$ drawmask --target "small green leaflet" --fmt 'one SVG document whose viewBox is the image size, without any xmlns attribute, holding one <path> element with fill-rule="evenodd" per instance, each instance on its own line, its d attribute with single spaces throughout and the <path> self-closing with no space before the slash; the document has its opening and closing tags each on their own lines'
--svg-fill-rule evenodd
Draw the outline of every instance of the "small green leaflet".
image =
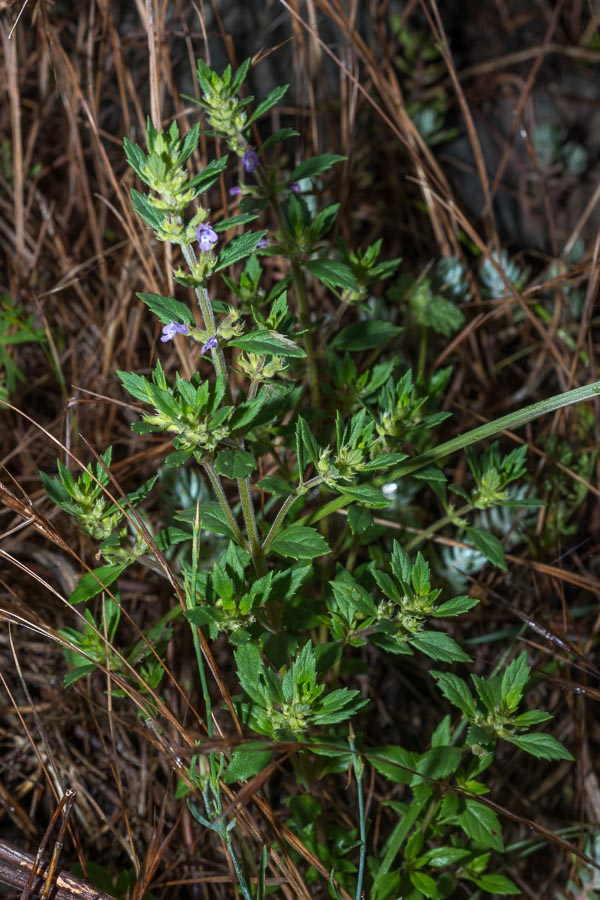
<svg viewBox="0 0 600 900">
<path fill-rule="evenodd" d="M 335 336 L 330 345 L 332 349 L 352 351 L 361 351 L 378 348 L 399 335 L 403 328 L 379 320 L 370 320 L 362 322 L 358 322 L 345 327 Z"/>
<path fill-rule="evenodd" d="M 259 329 L 229 341 L 229 345 L 258 355 L 271 355 L 286 358 L 303 358 L 307 355 L 304 350 L 287 337 L 277 332 L 266 329 Z"/>
<path fill-rule="evenodd" d="M 290 526 L 279 533 L 271 545 L 274 552 L 287 558 L 299 559 L 312 559 L 329 553 L 330 549 L 324 538 L 316 529 L 306 526 Z"/>
<path fill-rule="evenodd" d="M 310 260 L 305 263 L 305 267 L 311 274 L 328 287 L 333 288 L 338 288 L 353 291 L 358 290 L 358 283 L 350 268 L 341 262 L 324 258 L 325 259 L 318 259 Z M 333 347 L 336 342 L 332 342 Z"/>
<path fill-rule="evenodd" d="M 172 298 L 152 293 L 137 293 L 136 295 L 159 319 L 164 324 L 168 324 L 172 322 L 194 326 L 195 322 L 192 314 L 188 306 Z"/>
<path fill-rule="evenodd" d="M 218 453 L 215 462 L 215 469 L 218 474 L 230 479 L 244 479 L 249 477 L 254 471 L 256 467 L 256 461 L 252 455 L 246 451 L 238 450 L 223 450 Z"/>
<path fill-rule="evenodd" d="M 471 658 L 460 648 L 456 641 L 446 634 L 441 632 L 421 632 L 409 638 L 408 643 L 414 648 L 419 650 L 433 659 L 446 662 L 470 662 Z"/>
<path fill-rule="evenodd" d="M 266 98 L 257 105 L 254 111 L 246 123 L 246 127 L 247 127 L 257 120 L 267 112 L 281 100 L 289 88 L 289 85 L 283 85 L 270 92 Z"/>
<path fill-rule="evenodd" d="M 479 846 L 484 849 L 492 849 L 502 852 L 504 848 L 500 822 L 495 812 L 477 801 L 466 799 L 466 809 L 458 815 L 458 822 L 467 835 Z"/>
<path fill-rule="evenodd" d="M 488 532 L 478 528 L 472 527 L 467 527 L 466 532 L 467 536 L 477 549 L 493 564 L 502 570 L 507 572 L 507 566 L 503 548 L 498 538 Z"/>
<path fill-rule="evenodd" d="M 293 183 L 301 181 L 302 179 L 316 176 L 328 170 L 337 163 L 344 161 L 347 157 L 336 154 L 323 154 L 304 161 L 295 168 L 289 177 L 289 181 Z"/>
<path fill-rule="evenodd" d="M 258 774 L 267 766 L 271 759 L 273 752 L 269 749 L 265 749 L 265 744 L 257 742 L 255 743 L 248 743 L 233 752 L 224 777 L 225 784 L 231 784 L 235 782 L 246 780 Z"/>
<path fill-rule="evenodd" d="M 554 760 L 563 760 L 574 761 L 572 754 L 556 739 L 551 735 L 543 733 L 531 733 L 504 739 L 518 747 L 524 751 L 539 759 Z"/>
<path fill-rule="evenodd" d="M 249 255 L 255 250 L 258 243 L 267 234 L 267 230 L 263 230 L 258 232 L 249 232 L 234 238 L 225 246 L 219 255 L 214 271 L 217 272 L 243 259 Z"/>
<path fill-rule="evenodd" d="M 74 605 L 85 601 L 94 597 L 114 582 L 128 566 L 128 563 L 115 565 L 113 564 L 101 566 L 92 571 L 85 574 L 69 598 L 69 602 Z"/>
</svg>

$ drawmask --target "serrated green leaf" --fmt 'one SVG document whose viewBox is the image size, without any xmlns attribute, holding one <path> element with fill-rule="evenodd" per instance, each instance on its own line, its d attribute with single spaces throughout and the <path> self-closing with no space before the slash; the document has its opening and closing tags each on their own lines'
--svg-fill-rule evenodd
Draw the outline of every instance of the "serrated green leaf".
<svg viewBox="0 0 600 900">
<path fill-rule="evenodd" d="M 435 617 L 447 617 L 460 615 L 467 612 L 479 603 L 479 599 L 466 596 L 456 597 L 437 606 L 431 615 Z"/>
<path fill-rule="evenodd" d="M 247 743 L 241 748 L 234 750 L 224 776 L 224 780 L 226 784 L 230 784 L 240 781 L 244 781 L 258 774 L 267 766 L 271 759 L 273 752 L 269 749 L 265 749 L 264 743 Z"/>
<path fill-rule="evenodd" d="M 257 232 L 249 232 L 233 238 L 223 249 L 219 255 L 214 271 L 217 272 L 245 258 L 254 252 L 259 241 L 266 236 L 268 230 L 264 230 Z"/>
<path fill-rule="evenodd" d="M 502 895 L 522 895 L 521 889 L 513 882 L 508 878 L 502 875 L 490 873 L 492 874 L 486 874 L 478 878 L 474 879 L 476 885 L 487 893 Z"/>
<path fill-rule="evenodd" d="M 506 737 L 504 739 L 518 747 L 533 756 L 539 759 L 552 760 L 563 760 L 574 761 L 573 755 L 555 738 L 551 735 L 543 733 L 531 733 L 518 736 Z"/>
<path fill-rule="evenodd" d="M 465 529 L 468 538 L 474 545 L 491 563 L 504 571 L 508 571 L 503 547 L 498 538 L 488 532 L 478 528 L 473 527 L 469 527 Z"/>
<path fill-rule="evenodd" d="M 352 505 L 348 510 L 348 523 L 350 530 L 353 535 L 363 535 L 365 531 L 373 525 L 373 518 L 370 512 L 364 507 Z"/>
<path fill-rule="evenodd" d="M 127 567 L 128 563 L 116 565 L 104 565 L 97 568 L 91 572 L 86 573 L 80 580 L 78 585 L 69 598 L 69 602 L 74 605 L 90 599 L 98 594 L 118 579 L 118 578 Z"/>
<path fill-rule="evenodd" d="M 287 127 L 277 130 L 272 134 L 263 142 L 262 147 L 263 152 L 267 149 L 275 144 L 294 137 L 300 136 L 300 134 L 297 130 Z"/>
<path fill-rule="evenodd" d="M 466 809 L 457 815 L 458 823 L 468 836 L 480 847 L 484 849 L 492 849 L 502 853 L 504 847 L 500 822 L 495 812 L 477 801 L 466 799 Z"/>
<path fill-rule="evenodd" d="M 424 781 L 421 776 L 425 776 L 429 779 L 439 780 L 447 778 L 455 773 L 461 764 L 462 758 L 462 751 L 460 747 L 445 746 L 447 747 L 438 746 L 426 751 L 420 758 L 416 767 L 418 774 L 411 783 L 414 786 Z"/>
<path fill-rule="evenodd" d="M 294 525 L 284 529 L 279 533 L 271 545 L 274 552 L 287 558 L 299 559 L 312 559 L 330 553 L 330 548 L 322 535 L 315 529 L 311 527 Z"/>
<path fill-rule="evenodd" d="M 372 508 L 385 508 L 390 505 L 391 500 L 384 495 L 379 489 L 371 485 L 357 485 L 353 486 L 339 485 L 335 485 L 335 489 L 340 492 L 343 496 L 348 497 L 365 505 Z"/>
<path fill-rule="evenodd" d="M 523 695 L 524 689 L 530 677 L 530 668 L 527 662 L 527 655 L 524 651 L 508 665 L 502 676 L 501 687 L 502 699 L 508 710 L 515 711 Z"/>
<path fill-rule="evenodd" d="M 344 350 L 358 352 L 366 350 L 379 348 L 399 335 L 403 331 L 401 327 L 379 320 L 367 320 L 369 321 L 355 323 L 344 328 L 335 336 L 330 345 L 332 349 Z"/>
<path fill-rule="evenodd" d="M 194 318 L 188 306 L 172 298 L 153 293 L 137 293 L 136 295 L 159 319 L 164 325 L 173 322 L 194 326 L 195 324 Z"/>
<path fill-rule="evenodd" d="M 281 100 L 285 95 L 290 85 L 283 85 L 276 88 L 269 93 L 265 99 L 258 104 L 246 123 L 246 127 L 256 121 Z"/>
<path fill-rule="evenodd" d="M 343 263 L 336 260 L 332 260 L 325 258 L 306 261 L 304 265 L 306 269 L 316 278 L 328 287 L 354 291 L 358 290 L 358 284 L 355 277 L 350 268 Z"/>
<path fill-rule="evenodd" d="M 366 758 L 375 769 L 394 783 L 407 785 L 411 783 L 414 776 L 416 765 L 414 755 L 402 747 L 394 746 L 387 746 L 365 754 Z"/>
<path fill-rule="evenodd" d="M 513 719 L 514 725 L 521 727 L 531 727 L 531 726 L 543 723 L 552 719 L 553 715 L 545 711 L 539 710 L 531 710 L 520 715 Z"/>
<path fill-rule="evenodd" d="M 298 346 L 293 340 L 279 333 L 265 329 L 259 329 L 228 341 L 229 346 L 233 346 L 246 351 L 261 355 L 272 355 L 287 358 L 302 358 L 306 356 L 304 349 Z"/>
<path fill-rule="evenodd" d="M 134 189 L 131 190 L 132 205 L 139 217 L 147 224 L 154 229 L 159 228 L 162 224 L 164 214 L 151 205 L 146 197 Z"/>
<path fill-rule="evenodd" d="M 432 849 L 423 854 L 422 858 L 433 868 L 439 868 L 451 866 L 472 855 L 469 850 L 456 847 L 440 846 Z"/>
<path fill-rule="evenodd" d="M 450 662 L 471 662 L 471 657 L 462 650 L 455 640 L 448 635 L 441 632 L 422 632 L 408 639 L 410 645 L 424 653 L 431 658 L 439 661 Z"/>
<path fill-rule="evenodd" d="M 409 876 L 412 885 L 426 897 L 432 900 L 439 900 L 442 896 L 439 892 L 435 881 L 432 877 L 422 872 L 416 871 L 412 871 Z"/>
<path fill-rule="evenodd" d="M 345 160 L 347 157 L 336 154 L 323 154 L 304 161 L 295 168 L 289 177 L 289 181 L 293 183 L 298 182 L 305 178 L 314 177 L 328 170 L 337 163 Z"/>
<path fill-rule="evenodd" d="M 471 719 L 474 717 L 476 710 L 475 702 L 467 684 L 457 676 L 450 673 L 443 673 L 432 671 L 431 673 L 436 681 L 441 692 L 449 702 L 461 710 L 467 719 Z"/>
<path fill-rule="evenodd" d="M 196 175 L 190 182 L 190 186 L 194 188 L 198 194 L 208 190 L 218 179 L 222 171 L 226 168 L 229 156 L 225 155 L 219 159 L 212 160 L 203 171 Z"/>
<path fill-rule="evenodd" d="M 216 457 L 214 467 L 218 474 L 230 479 L 244 479 L 250 477 L 256 468 L 256 460 L 249 452 L 241 450 L 223 450 L 218 453 Z"/>
<path fill-rule="evenodd" d="M 292 488 L 286 481 L 279 477 L 274 475 L 266 477 L 257 483 L 257 486 L 263 490 L 282 498 L 287 498 L 292 492 Z"/>
</svg>

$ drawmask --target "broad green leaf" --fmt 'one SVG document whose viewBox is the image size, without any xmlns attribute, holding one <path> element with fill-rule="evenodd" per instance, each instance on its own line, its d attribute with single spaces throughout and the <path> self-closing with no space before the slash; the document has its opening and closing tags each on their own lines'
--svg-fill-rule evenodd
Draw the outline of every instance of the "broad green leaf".
<svg viewBox="0 0 600 900">
<path fill-rule="evenodd" d="M 272 750 L 266 749 L 264 743 L 248 743 L 242 747 L 234 750 L 224 776 L 224 780 L 226 784 L 231 784 L 235 782 L 246 780 L 261 772 L 270 762 L 272 755 Z"/>
<path fill-rule="evenodd" d="M 355 291 L 359 288 L 355 277 L 350 268 L 343 263 L 336 260 L 332 260 L 324 258 L 307 261 L 304 266 L 314 277 L 330 288 L 339 288 L 345 290 Z M 331 346 L 335 346 L 335 339 Z"/>
<path fill-rule="evenodd" d="M 163 297 L 159 294 L 136 294 L 137 298 L 142 301 L 155 316 L 158 316 L 163 325 L 167 325 L 171 322 L 178 322 L 184 325 L 195 325 L 194 318 L 190 309 L 185 304 L 180 302 L 172 297 Z"/>
<path fill-rule="evenodd" d="M 131 193 L 133 208 L 143 221 L 151 227 L 155 229 L 160 227 L 164 218 L 164 214 L 151 205 L 146 197 L 132 188 Z"/>
<path fill-rule="evenodd" d="M 482 890 L 489 894 L 506 895 L 522 895 L 522 890 L 513 882 L 508 878 L 501 874 L 486 874 L 478 878 L 474 879 L 476 885 Z"/>
<path fill-rule="evenodd" d="M 68 688 L 82 678 L 96 671 L 97 666 L 93 663 L 86 663 L 69 670 L 64 676 L 63 683 L 64 688 Z"/>
<path fill-rule="evenodd" d="M 472 660 L 449 635 L 441 632 L 422 632 L 409 638 L 410 645 L 424 653 L 433 659 L 446 662 L 469 662 Z"/>
<path fill-rule="evenodd" d="M 337 163 L 344 161 L 347 157 L 336 154 L 323 154 L 311 158 L 302 162 L 294 169 L 289 177 L 289 181 L 293 183 L 298 182 L 303 179 L 313 177 L 322 173 L 328 170 Z"/>
<path fill-rule="evenodd" d="M 215 159 L 206 166 L 204 170 L 194 177 L 189 185 L 194 188 L 198 194 L 208 190 L 218 179 L 222 171 L 226 168 L 229 156 L 225 155 L 219 159 Z"/>
<path fill-rule="evenodd" d="M 390 499 L 386 497 L 380 490 L 371 485 L 357 485 L 353 486 L 339 485 L 335 485 L 336 489 L 343 495 L 361 503 L 363 503 L 372 508 L 384 508 L 390 505 Z"/>
<path fill-rule="evenodd" d="M 256 460 L 249 452 L 241 450 L 222 450 L 217 454 L 214 466 L 218 474 L 230 479 L 244 479 L 250 477 L 256 468 Z"/>
<path fill-rule="evenodd" d="M 492 849 L 502 853 L 504 847 L 500 822 L 495 812 L 477 801 L 466 799 L 466 809 L 457 815 L 459 825 L 472 840 L 480 847 L 484 849 Z"/>
<path fill-rule="evenodd" d="M 551 735 L 543 733 L 533 733 L 517 736 L 503 738 L 518 747 L 524 751 L 539 759 L 554 760 L 563 760 L 574 761 L 573 755 L 555 738 Z"/>
<path fill-rule="evenodd" d="M 512 712 L 516 709 L 523 695 L 524 689 L 529 679 L 530 673 L 530 668 L 527 662 L 527 655 L 524 651 L 516 659 L 512 660 L 505 670 L 502 676 L 501 687 L 502 699 L 508 709 Z"/>
<path fill-rule="evenodd" d="M 426 897 L 432 900 L 437 900 L 442 897 L 437 888 L 436 881 L 430 876 L 422 872 L 414 871 L 410 873 L 410 880 L 414 887 Z"/>
<path fill-rule="evenodd" d="M 370 512 L 364 507 L 352 505 L 348 510 L 348 523 L 350 530 L 353 535 L 361 535 L 369 528 L 373 525 L 373 518 Z"/>
<path fill-rule="evenodd" d="M 277 130 L 272 134 L 263 142 L 262 147 L 263 152 L 271 146 L 275 144 L 289 139 L 293 137 L 300 136 L 300 134 L 297 130 L 287 127 Z"/>
<path fill-rule="evenodd" d="M 288 358 L 302 358 L 306 356 L 304 349 L 298 346 L 294 341 L 279 333 L 265 329 L 256 330 L 229 341 L 228 345 L 260 355 L 270 355 Z"/>
<path fill-rule="evenodd" d="M 283 85 L 278 87 L 277 87 L 268 94 L 267 97 L 256 106 L 254 111 L 247 121 L 245 126 L 247 127 L 256 121 L 281 100 L 287 92 L 289 85 Z"/>
<path fill-rule="evenodd" d="M 127 568 L 128 563 L 116 565 L 113 564 L 101 566 L 92 571 L 85 574 L 69 598 L 69 602 L 74 605 L 90 599 L 115 582 L 122 573 Z"/>
<path fill-rule="evenodd" d="M 466 596 L 461 596 L 454 598 L 439 605 L 435 609 L 430 615 L 437 617 L 447 617 L 460 615 L 470 610 L 479 603 L 479 599 Z"/>
<path fill-rule="evenodd" d="M 267 230 L 263 230 L 258 232 L 249 232 L 233 238 L 223 249 L 220 253 L 214 271 L 217 272 L 243 259 L 255 251 L 257 243 L 267 234 Z"/>
<path fill-rule="evenodd" d="M 414 786 L 421 783 L 427 779 L 431 779 L 438 780 L 447 778 L 455 773 L 462 761 L 462 750 L 458 747 L 449 746 L 443 747 L 439 746 L 426 751 L 420 758 L 416 767 L 418 774 L 411 783 Z M 427 776 L 425 779 L 419 776 Z"/>
<path fill-rule="evenodd" d="M 435 868 L 440 868 L 453 865 L 471 855 L 469 850 L 456 847 L 440 846 L 432 849 L 423 854 L 422 858 L 426 861 L 429 866 Z"/>
<path fill-rule="evenodd" d="M 434 671 L 430 672 L 436 681 L 441 692 L 448 701 L 461 710 L 467 719 L 471 719 L 474 717 L 476 710 L 475 702 L 467 684 L 457 676 L 450 673 L 444 673 Z"/>
<path fill-rule="evenodd" d="M 322 535 L 315 529 L 311 527 L 294 525 L 284 529 L 279 533 L 271 545 L 274 552 L 284 557 L 296 559 L 312 559 L 330 553 L 330 548 Z"/>
<path fill-rule="evenodd" d="M 355 323 L 344 328 L 335 336 L 330 345 L 332 349 L 352 351 L 356 352 L 379 348 L 398 336 L 403 331 L 401 327 L 379 320 L 367 320 L 367 321 Z"/>
<path fill-rule="evenodd" d="M 477 549 L 493 564 L 504 571 L 508 571 L 503 547 L 498 538 L 486 531 L 475 527 L 467 527 L 466 532 L 467 536 Z"/>
<path fill-rule="evenodd" d="M 396 746 L 390 746 L 381 748 L 366 754 L 367 759 L 375 769 L 394 783 L 409 785 L 415 775 L 416 766 L 415 756 L 403 748 Z"/>
<path fill-rule="evenodd" d="M 513 722 L 516 726 L 523 727 L 530 727 L 550 720 L 554 717 L 550 713 L 540 710 L 530 710 L 516 717 Z"/>
<path fill-rule="evenodd" d="M 267 476 L 256 484 L 257 486 L 263 490 L 282 498 L 286 498 L 293 492 L 293 488 L 283 479 L 274 475 Z"/>
</svg>

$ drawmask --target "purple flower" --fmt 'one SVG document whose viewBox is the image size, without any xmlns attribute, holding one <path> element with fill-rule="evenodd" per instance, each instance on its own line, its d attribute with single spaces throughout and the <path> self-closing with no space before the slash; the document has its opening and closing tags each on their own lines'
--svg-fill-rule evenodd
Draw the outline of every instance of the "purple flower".
<svg viewBox="0 0 600 900">
<path fill-rule="evenodd" d="M 300 189 L 300 184 L 296 182 L 289 184 L 289 189 L 294 192 L 300 192 L 301 188 Z"/>
<path fill-rule="evenodd" d="M 239 185 L 237 186 L 232 186 L 229 190 L 229 192 L 228 192 L 230 196 L 237 196 L 242 194 L 242 189 Z"/>
<path fill-rule="evenodd" d="M 201 250 L 204 252 L 208 252 L 212 250 L 213 245 L 218 241 L 218 235 L 210 225 L 206 224 L 202 224 L 197 227 L 196 232 L 197 239 Z"/>
<path fill-rule="evenodd" d="M 180 334 L 183 335 L 188 334 L 188 325 L 171 322 L 163 327 L 162 331 L 161 342 L 167 342 L 173 339 L 176 335 Z"/>
<path fill-rule="evenodd" d="M 255 151 L 251 149 L 247 149 L 244 153 L 242 157 L 242 163 L 244 170 L 248 173 L 252 173 L 256 170 L 259 165 L 259 159 Z"/>
<path fill-rule="evenodd" d="M 218 341 L 217 337 L 213 335 L 208 340 L 201 348 L 201 354 L 203 355 L 210 350 L 215 349 L 218 345 Z"/>
<path fill-rule="evenodd" d="M 269 242 L 267 238 L 263 237 L 258 241 L 256 245 L 256 249 L 264 249 L 268 247 L 269 246 Z"/>
</svg>

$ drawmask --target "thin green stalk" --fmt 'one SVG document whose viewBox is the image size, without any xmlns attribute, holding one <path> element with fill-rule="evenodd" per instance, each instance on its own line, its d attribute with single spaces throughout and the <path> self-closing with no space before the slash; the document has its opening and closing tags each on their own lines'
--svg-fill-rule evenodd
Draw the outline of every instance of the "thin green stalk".
<svg viewBox="0 0 600 900">
<path fill-rule="evenodd" d="M 211 302 L 206 287 L 195 287 L 195 292 L 201 312 L 204 325 L 207 331 L 209 338 L 216 335 L 216 325 Z M 223 376 L 228 382 L 228 372 L 224 355 L 222 348 L 219 346 L 211 350 L 211 354 L 217 373 Z M 181 247 L 183 255 L 191 272 L 196 263 L 196 259 L 194 251 L 191 245 L 182 244 Z"/>
<path fill-rule="evenodd" d="M 420 454 L 413 458 L 400 463 L 397 467 L 374 480 L 376 485 L 394 481 L 440 461 L 454 453 L 482 440 L 493 437 L 504 431 L 513 430 L 542 416 L 576 403 L 592 399 L 600 395 L 600 381 L 598 381 L 536 403 L 471 430 L 451 440 Z M 352 502 L 348 497 L 337 496 L 316 513 L 308 515 L 299 520 L 296 524 L 314 523 L 348 505 Z"/>
<path fill-rule="evenodd" d="M 435 522 L 417 535 L 402 548 L 408 553 L 433 534 L 437 532 L 449 524 L 456 524 L 457 520 L 466 515 L 474 509 L 473 504 L 466 504 L 461 509 L 443 517 Z"/>
<path fill-rule="evenodd" d="M 251 494 L 251 487 L 249 479 L 238 479 L 237 481 L 242 510 L 250 547 L 250 550 L 257 574 L 262 575 L 266 574 L 267 570 L 266 561 L 257 526 Z"/>
<path fill-rule="evenodd" d="M 198 627 L 191 623 L 193 642 L 206 712 L 206 724 L 208 737 L 213 737 L 212 706 L 202 651 L 198 635 Z M 197 503 L 192 542 L 192 565 L 191 590 L 185 592 L 186 605 L 188 609 L 194 608 L 196 599 L 195 594 L 195 589 L 200 549 L 200 502 Z"/>
<path fill-rule="evenodd" d="M 362 780 L 364 768 L 364 764 L 356 751 L 352 726 L 350 726 L 349 743 L 352 754 L 353 767 L 356 778 L 358 807 L 360 843 L 359 862 L 357 878 L 355 900 L 361 900 L 363 895 L 362 890 L 364 878 L 367 846 L 367 831 L 365 813 L 364 798 L 362 786 Z"/>
<path fill-rule="evenodd" d="M 310 317 L 303 274 L 298 260 L 291 259 L 292 278 L 295 289 L 298 306 L 298 312 L 301 325 L 304 331 L 304 346 L 307 356 L 307 363 L 310 397 L 313 408 L 318 409 L 320 405 L 319 375 L 310 326 Z"/>
<path fill-rule="evenodd" d="M 309 490 L 323 483 L 323 478 L 320 476 L 316 476 L 307 482 L 299 485 L 298 489 L 288 496 L 285 500 L 277 513 L 269 531 L 262 545 L 262 552 L 266 555 L 269 551 L 272 544 L 289 510 L 295 501 L 303 494 Z"/>
<path fill-rule="evenodd" d="M 244 549 L 248 549 L 248 545 L 243 536 L 231 509 L 220 480 L 211 463 L 205 462 L 203 467 L 210 481 L 220 506 L 231 528 L 236 540 Z"/>
</svg>

